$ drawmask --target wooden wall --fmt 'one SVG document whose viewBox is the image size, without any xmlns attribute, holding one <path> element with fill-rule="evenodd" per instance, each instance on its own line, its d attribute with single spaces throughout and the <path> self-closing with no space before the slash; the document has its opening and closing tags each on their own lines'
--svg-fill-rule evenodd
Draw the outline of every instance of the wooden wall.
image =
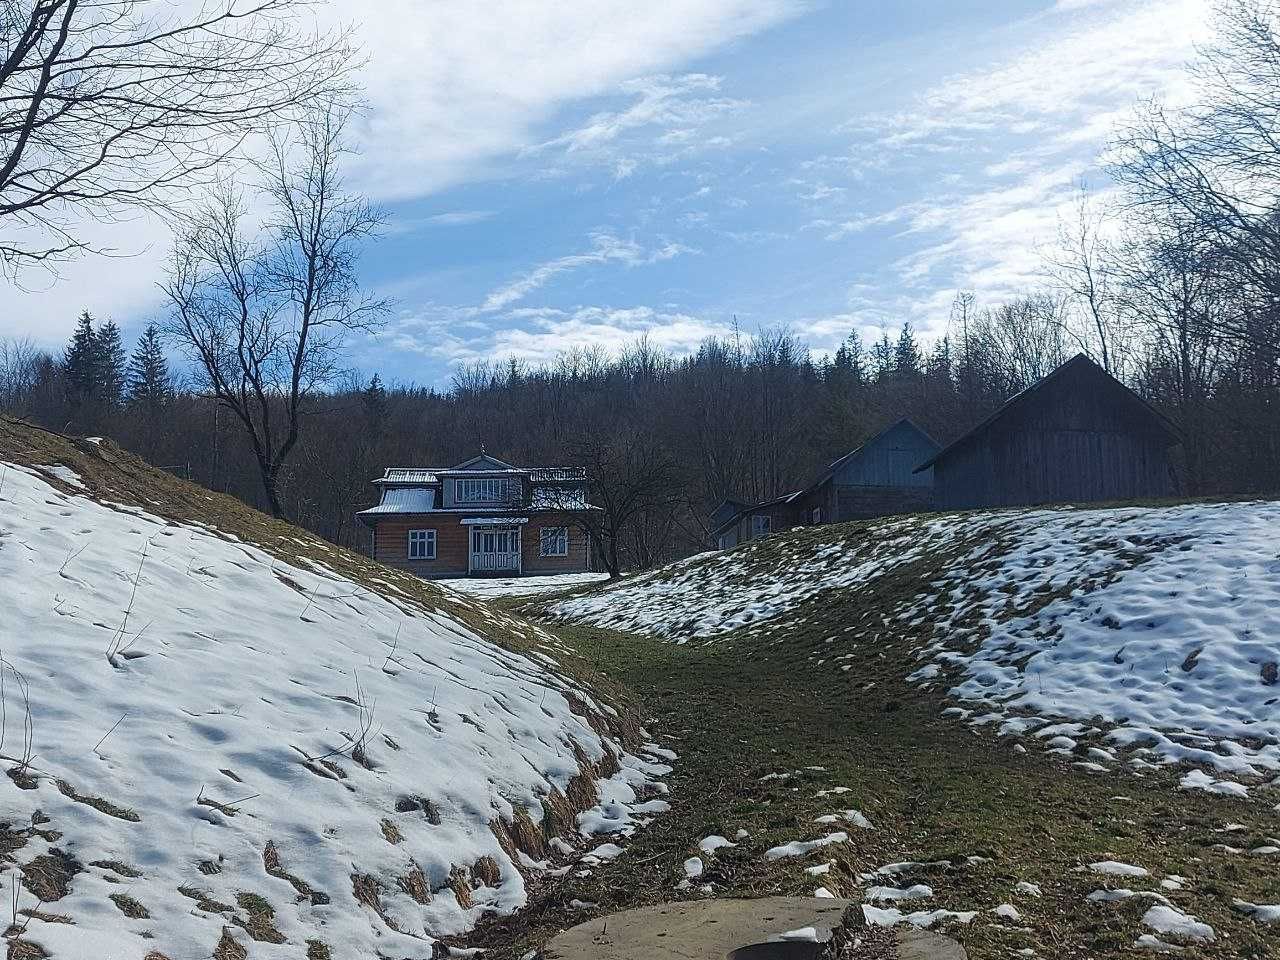
<svg viewBox="0 0 1280 960">
<path fill-rule="evenodd" d="M 389 518 L 379 521 L 373 535 L 373 557 L 379 561 L 427 577 L 467 576 L 468 572 L 470 527 L 461 524 L 462 514 L 439 514 Z M 587 571 L 590 565 L 587 535 L 562 514 L 534 514 L 522 527 L 521 542 L 521 558 L 524 573 L 561 573 Z M 539 528 L 543 526 L 569 526 L 569 552 L 567 557 L 539 557 Z M 433 529 L 437 531 L 437 554 L 435 560 L 408 560 L 408 530 Z"/>
<path fill-rule="evenodd" d="M 1169 454 L 1170 438 L 1153 417 L 1109 378 L 1096 378 L 1085 368 L 1046 385 L 968 442 L 952 451 L 935 465 L 935 499 L 939 509 L 954 509 L 1155 498 L 1176 495 L 1177 489 Z"/>
</svg>

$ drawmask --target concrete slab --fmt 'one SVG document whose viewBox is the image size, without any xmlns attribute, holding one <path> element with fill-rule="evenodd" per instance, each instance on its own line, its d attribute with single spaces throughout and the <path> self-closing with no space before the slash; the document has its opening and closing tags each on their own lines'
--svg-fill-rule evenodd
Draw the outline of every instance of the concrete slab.
<svg viewBox="0 0 1280 960">
<path fill-rule="evenodd" d="M 541 952 L 546 960 L 725 960 L 733 949 L 780 938 L 781 934 L 813 926 L 820 941 L 827 942 L 845 914 L 857 905 L 845 900 L 783 897 L 754 900 L 707 900 L 672 903 L 642 908 L 593 920 L 569 930 L 552 940 Z"/>
<path fill-rule="evenodd" d="M 811 929 L 819 942 L 828 943 L 848 912 L 851 924 L 862 925 L 858 905 L 848 900 L 783 897 L 752 900 L 700 900 L 647 907 L 596 919 L 573 928 L 555 938 L 541 950 L 545 960 L 726 960 L 732 951 L 755 944 L 783 939 L 783 935 Z M 895 960 L 967 960 L 965 950 L 950 938 L 909 927 L 895 929 Z"/>
</svg>

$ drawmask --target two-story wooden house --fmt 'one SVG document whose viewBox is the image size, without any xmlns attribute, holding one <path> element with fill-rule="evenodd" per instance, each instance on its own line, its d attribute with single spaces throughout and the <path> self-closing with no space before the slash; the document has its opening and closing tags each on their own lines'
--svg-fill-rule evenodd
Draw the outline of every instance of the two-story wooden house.
<svg viewBox="0 0 1280 960">
<path fill-rule="evenodd" d="M 517 467 L 483 454 L 449 468 L 387 468 L 382 477 L 372 481 L 382 490 L 379 504 L 356 515 L 372 530 L 371 555 L 377 560 L 428 577 L 483 575 L 503 576 L 581 572 L 591 569 L 591 549 L 583 518 L 593 507 L 588 504 L 585 470 L 574 467 Z"/>
</svg>

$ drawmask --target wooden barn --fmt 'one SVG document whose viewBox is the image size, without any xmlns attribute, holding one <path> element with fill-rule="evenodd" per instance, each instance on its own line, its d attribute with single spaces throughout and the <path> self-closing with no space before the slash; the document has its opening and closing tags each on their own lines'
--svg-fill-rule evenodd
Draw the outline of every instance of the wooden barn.
<svg viewBox="0 0 1280 960">
<path fill-rule="evenodd" d="M 1155 498 L 1178 494 L 1170 451 L 1178 442 L 1177 431 L 1165 417 L 1082 353 L 1010 400 L 978 426 L 923 463 L 916 472 L 932 471 L 935 506 L 942 510 Z"/>
<path fill-rule="evenodd" d="M 929 510 L 933 500 L 933 473 L 931 469 L 916 471 L 916 467 L 939 451 L 940 445 L 909 419 L 902 418 L 849 453 L 832 463 L 826 472 L 800 495 L 799 504 L 807 523 L 841 522 Z"/>
<path fill-rule="evenodd" d="M 839 459 L 808 487 L 753 506 L 727 499 L 712 513 L 709 525 L 713 545 L 725 550 L 745 541 L 800 526 L 842 522 L 932 509 L 932 470 L 915 471 L 916 466 L 939 451 L 939 445 L 909 419 L 903 418 Z"/>
</svg>

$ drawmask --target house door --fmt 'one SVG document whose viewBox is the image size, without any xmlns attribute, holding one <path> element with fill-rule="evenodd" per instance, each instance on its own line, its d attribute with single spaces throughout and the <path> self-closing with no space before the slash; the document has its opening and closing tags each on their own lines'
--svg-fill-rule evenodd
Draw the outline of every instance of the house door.
<svg viewBox="0 0 1280 960">
<path fill-rule="evenodd" d="M 472 527 L 469 572 L 521 572 L 520 528 Z"/>
</svg>

